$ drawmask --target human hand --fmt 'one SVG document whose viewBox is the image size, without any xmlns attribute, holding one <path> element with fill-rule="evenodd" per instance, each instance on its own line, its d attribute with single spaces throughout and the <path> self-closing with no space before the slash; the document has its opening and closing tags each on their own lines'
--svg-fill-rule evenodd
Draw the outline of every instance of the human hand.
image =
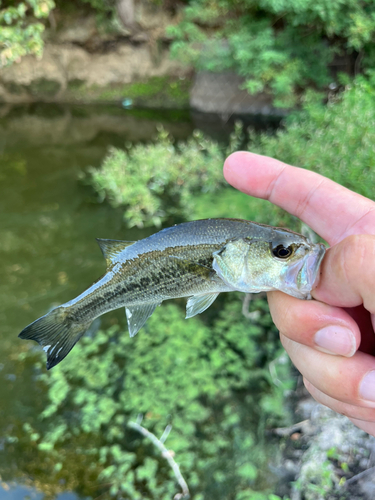
<svg viewBox="0 0 375 500">
<path fill-rule="evenodd" d="M 280 292 L 267 293 L 272 317 L 279 330 L 282 343 L 295 365 L 302 374 L 306 388 L 317 401 L 348 417 L 358 427 L 375 436 L 375 203 L 314 172 L 290 166 L 272 158 L 245 152 L 237 152 L 228 157 L 224 166 L 224 176 L 230 184 L 249 195 L 268 200 L 298 217 L 329 243 L 330 247 L 322 263 L 320 283 L 312 293 L 314 301 L 302 301 Z"/>
</svg>

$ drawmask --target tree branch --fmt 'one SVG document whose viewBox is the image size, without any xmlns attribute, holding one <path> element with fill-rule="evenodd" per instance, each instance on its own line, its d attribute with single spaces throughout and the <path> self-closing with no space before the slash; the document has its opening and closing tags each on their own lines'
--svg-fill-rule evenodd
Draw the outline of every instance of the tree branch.
<svg viewBox="0 0 375 500">
<path fill-rule="evenodd" d="M 182 490 L 183 495 L 181 498 L 180 494 L 176 495 L 175 498 L 177 500 L 182 498 L 186 499 L 190 499 L 190 494 L 188 486 L 181 473 L 177 464 L 174 460 L 170 452 L 160 440 L 152 433 L 138 423 L 130 421 L 126 424 L 132 429 L 136 430 L 151 441 L 161 452 L 162 456 L 167 460 L 174 473 L 177 480 Z"/>
<path fill-rule="evenodd" d="M 375 472 L 375 466 L 365 470 L 358 474 L 350 478 L 345 481 L 345 485 L 349 485 L 359 480 L 365 476 L 371 473 Z"/>
</svg>

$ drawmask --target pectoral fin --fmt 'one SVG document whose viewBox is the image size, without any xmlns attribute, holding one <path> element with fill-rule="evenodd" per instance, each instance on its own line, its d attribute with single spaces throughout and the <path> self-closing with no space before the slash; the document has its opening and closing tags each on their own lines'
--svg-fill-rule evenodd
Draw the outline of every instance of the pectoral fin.
<svg viewBox="0 0 375 500">
<path fill-rule="evenodd" d="M 143 327 L 147 320 L 153 313 L 155 309 L 161 303 L 157 302 L 158 303 L 150 303 L 134 306 L 126 306 L 125 309 L 130 337 L 134 337 L 142 327 Z"/>
<path fill-rule="evenodd" d="M 189 298 L 187 303 L 186 310 L 186 319 L 190 318 L 205 311 L 215 300 L 220 293 L 211 293 L 209 294 L 199 295 L 195 295 Z"/>
</svg>

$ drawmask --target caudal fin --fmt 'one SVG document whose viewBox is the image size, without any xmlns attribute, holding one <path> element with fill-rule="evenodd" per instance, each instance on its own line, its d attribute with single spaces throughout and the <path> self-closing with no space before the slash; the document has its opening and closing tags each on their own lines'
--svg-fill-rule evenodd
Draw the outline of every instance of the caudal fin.
<svg viewBox="0 0 375 500">
<path fill-rule="evenodd" d="M 40 344 L 47 355 L 47 368 L 48 370 L 56 365 L 66 357 L 76 343 L 89 327 L 91 322 L 79 323 L 73 321 L 69 316 L 65 307 L 61 306 L 54 309 L 44 316 L 38 319 L 26 327 L 19 335 L 20 338 L 34 340 Z"/>
</svg>

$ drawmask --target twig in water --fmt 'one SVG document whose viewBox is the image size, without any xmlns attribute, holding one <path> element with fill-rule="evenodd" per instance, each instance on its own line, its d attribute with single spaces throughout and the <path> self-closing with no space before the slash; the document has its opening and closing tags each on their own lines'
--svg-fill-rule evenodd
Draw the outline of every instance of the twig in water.
<svg viewBox="0 0 375 500">
<path fill-rule="evenodd" d="M 177 464 L 174 460 L 170 452 L 165 446 L 155 435 L 139 424 L 131 421 L 127 423 L 128 427 L 136 430 L 144 436 L 148 438 L 161 452 L 162 456 L 167 460 L 174 473 L 177 480 L 182 490 L 182 496 L 178 493 L 175 497 L 175 499 L 190 499 L 190 494 L 188 486 L 181 473 Z"/>
</svg>

